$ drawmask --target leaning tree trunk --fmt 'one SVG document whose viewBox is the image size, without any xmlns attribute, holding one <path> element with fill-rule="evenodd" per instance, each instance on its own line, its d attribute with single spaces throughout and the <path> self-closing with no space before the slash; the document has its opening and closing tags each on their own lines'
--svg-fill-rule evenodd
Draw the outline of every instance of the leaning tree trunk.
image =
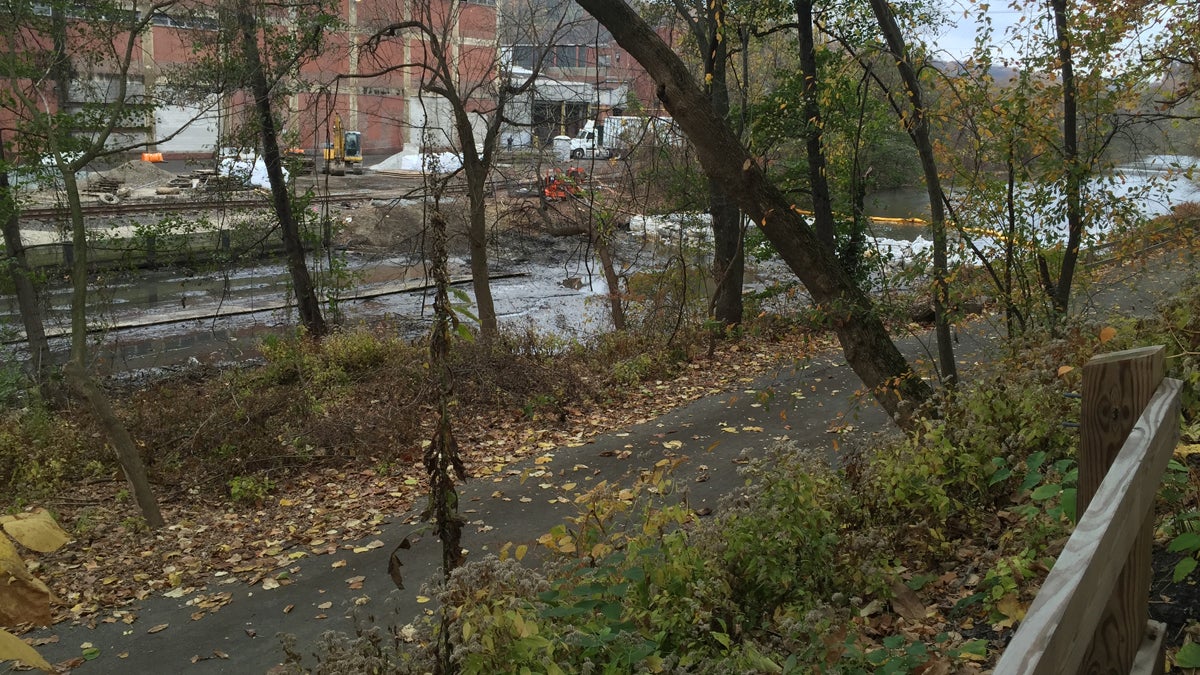
<svg viewBox="0 0 1200 675">
<path fill-rule="evenodd" d="M 89 277 L 88 243 L 78 186 L 73 167 L 61 172 L 70 213 L 73 250 L 71 320 L 71 348 L 70 359 L 64 370 L 67 382 L 87 403 L 101 425 L 109 442 L 113 447 L 138 505 L 148 526 L 153 529 L 161 528 L 165 524 L 154 495 L 139 451 L 127 429 L 116 415 L 107 397 L 91 376 L 87 367 L 87 293 Z"/>
<path fill-rule="evenodd" d="M 271 92 L 259 50 L 257 25 L 251 4 L 244 2 L 237 4 L 237 16 L 241 35 L 242 51 L 249 73 L 261 134 L 264 161 L 270 184 L 274 209 L 280 225 L 287 264 L 292 281 L 301 322 L 310 336 L 319 338 L 325 335 L 327 328 L 307 266 L 303 246 L 282 170 L 282 163 L 270 97 Z"/>
<path fill-rule="evenodd" d="M 657 84 L 657 95 L 692 142 L 707 176 L 724 182 L 742 209 L 761 229 L 825 313 L 838 336 L 849 364 L 883 407 L 900 425 L 907 426 L 913 421 L 914 405 L 931 396 L 932 389 L 914 372 L 889 337 L 869 298 L 859 289 L 830 252 L 820 244 L 808 223 L 796 210 L 796 206 L 767 179 L 763 171 L 748 154 L 723 119 L 715 114 L 681 60 L 627 3 L 604 0 L 576 0 L 587 11 L 609 30 L 617 42 L 641 64 Z"/>
<path fill-rule="evenodd" d="M 20 232 L 20 217 L 16 201 L 12 192 L 7 171 L 0 171 L 0 225 L 3 229 L 4 243 L 9 259 L 9 266 L 17 303 L 29 350 L 31 371 L 37 385 L 44 397 L 49 394 L 49 386 L 52 379 L 54 365 L 44 327 L 37 289 L 33 282 Z M 3 161 L 3 146 L 0 140 L 0 161 Z"/>
<path fill-rule="evenodd" d="M 930 230 L 933 242 L 933 257 L 935 329 L 941 375 L 948 384 L 957 380 L 957 369 L 947 311 L 949 290 L 946 220 L 942 191 L 930 133 L 928 117 L 922 100 L 921 87 L 898 25 L 886 0 L 869 0 L 874 13 L 903 80 L 912 111 L 905 123 L 906 128 L 918 151 L 923 171 L 931 213 Z"/>
</svg>

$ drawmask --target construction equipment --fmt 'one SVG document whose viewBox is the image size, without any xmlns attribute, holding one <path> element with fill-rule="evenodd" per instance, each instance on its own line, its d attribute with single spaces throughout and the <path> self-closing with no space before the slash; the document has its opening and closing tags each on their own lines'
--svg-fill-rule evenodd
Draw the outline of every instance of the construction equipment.
<svg viewBox="0 0 1200 675">
<path fill-rule="evenodd" d="M 331 141 L 327 142 L 324 151 L 325 163 L 323 169 L 323 173 L 339 176 L 345 175 L 347 171 L 357 174 L 362 174 L 361 132 L 355 131 L 345 131 L 340 115 L 335 113 L 332 124 Z"/>
</svg>

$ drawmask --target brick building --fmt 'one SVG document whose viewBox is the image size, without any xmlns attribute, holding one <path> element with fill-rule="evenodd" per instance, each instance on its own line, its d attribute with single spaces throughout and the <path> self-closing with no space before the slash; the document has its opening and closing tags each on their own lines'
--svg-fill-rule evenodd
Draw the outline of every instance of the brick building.
<svg viewBox="0 0 1200 675">
<path fill-rule="evenodd" d="M 521 145 L 562 133 L 573 134 L 587 119 L 625 113 L 631 101 L 638 100 L 640 110 L 655 115 L 653 86 L 638 65 L 586 16 L 577 17 L 570 30 L 557 32 L 549 48 L 506 38 L 500 29 L 513 0 L 455 0 L 336 0 L 340 24 L 325 34 L 319 56 L 305 61 L 283 81 L 289 93 L 275 104 L 288 145 L 318 153 L 328 140 L 334 114 L 340 116 L 346 129 L 360 131 L 364 153 L 387 154 L 424 147 L 439 148 L 457 145 L 447 102 L 422 90 L 422 78 L 429 74 L 419 65 L 430 61 L 426 35 L 414 30 L 402 30 L 366 48 L 370 36 L 402 20 L 423 20 L 447 47 L 458 83 L 470 108 L 486 113 L 503 65 L 517 79 L 528 75 L 534 49 L 546 55 L 538 81 L 510 110 L 509 117 L 519 122 L 505 129 L 505 141 Z M 114 142 L 141 143 L 169 158 L 211 156 L 219 145 L 248 144 L 229 139 L 253 113 L 252 102 L 246 92 L 184 96 L 172 94 L 172 86 L 183 79 L 176 73 L 196 59 L 196 45 L 208 43 L 212 49 L 237 50 L 237 44 L 211 46 L 218 31 L 215 11 L 152 15 L 148 28 L 137 39 L 127 83 L 127 96 L 158 101 L 143 125 L 133 123 L 117 132 Z M 76 63 L 65 108 L 79 108 L 83 103 L 112 100 L 119 76 L 101 64 Z M 270 30 L 289 31 L 288 14 L 270 18 Z"/>
</svg>

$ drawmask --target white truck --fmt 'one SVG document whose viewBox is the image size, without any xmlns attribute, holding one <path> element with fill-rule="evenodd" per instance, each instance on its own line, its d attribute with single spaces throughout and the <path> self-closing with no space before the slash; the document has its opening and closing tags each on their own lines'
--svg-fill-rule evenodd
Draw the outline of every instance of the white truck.
<svg viewBox="0 0 1200 675">
<path fill-rule="evenodd" d="M 609 116 L 598 125 L 594 120 L 588 120 L 576 137 L 570 140 L 570 157 L 576 159 L 591 157 L 606 159 L 624 155 L 645 133 L 648 122 L 647 118 L 632 116 Z"/>
</svg>

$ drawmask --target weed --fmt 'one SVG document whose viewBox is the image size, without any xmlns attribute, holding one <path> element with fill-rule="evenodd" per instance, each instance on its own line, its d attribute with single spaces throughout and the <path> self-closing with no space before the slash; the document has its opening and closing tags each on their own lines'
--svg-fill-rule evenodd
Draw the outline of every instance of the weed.
<svg viewBox="0 0 1200 675">
<path fill-rule="evenodd" d="M 270 478 L 254 476 L 236 476 L 228 482 L 230 496 L 233 501 L 238 503 L 253 504 L 261 503 L 274 491 L 276 484 Z"/>
</svg>

